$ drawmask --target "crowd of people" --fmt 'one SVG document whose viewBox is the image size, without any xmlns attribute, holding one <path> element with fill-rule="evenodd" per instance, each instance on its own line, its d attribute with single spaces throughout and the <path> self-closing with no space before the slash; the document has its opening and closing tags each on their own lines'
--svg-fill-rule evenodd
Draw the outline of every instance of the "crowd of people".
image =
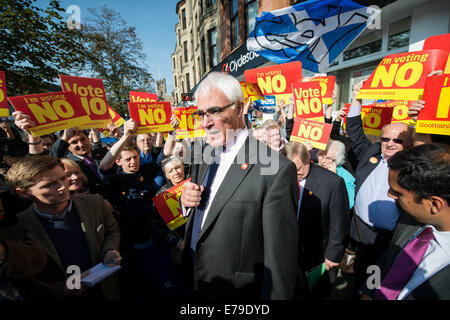
<svg viewBox="0 0 450 320">
<path fill-rule="evenodd" d="M 70 128 L 56 134 L 34 137 L 29 130 L 36 124 L 22 112 L 13 112 L 14 124 L 1 122 L 0 231 L 0 299 L 199 299 L 334 299 L 339 300 L 362 299 L 450 299 L 450 150 L 448 136 L 416 134 L 414 128 L 404 123 L 392 123 L 382 128 L 379 138 L 364 134 L 361 116 L 361 100 L 355 99 L 362 83 L 355 85 L 349 110 L 339 110 L 335 119 L 331 117 L 332 105 L 326 106 L 325 119 L 333 128 L 325 151 L 316 149 L 309 144 L 290 141 L 295 119 L 294 102 L 280 106 L 279 117 L 257 126 L 251 118 L 252 100 L 246 103 L 238 80 L 228 74 L 212 72 L 200 83 L 195 93 L 196 117 L 205 132 L 205 137 L 179 140 L 175 137 L 179 123 L 174 115 L 171 120 L 173 131 L 137 135 L 137 122 L 129 118 L 120 129 L 110 124 L 108 130 L 115 143 L 103 143 L 98 129 L 82 130 Z M 179 201 L 180 210 L 187 222 L 172 231 L 164 222 L 152 198 L 185 181 Z M 98 263 L 121 266 L 120 270 L 93 286 L 71 284 L 71 267 L 78 266 L 82 278 Z M 426 103 L 419 100 L 410 106 L 409 114 L 414 121 Z M 312 280 L 318 269 L 321 275 L 316 282 Z M 342 126 L 343 116 L 347 116 L 345 130 Z"/>
</svg>

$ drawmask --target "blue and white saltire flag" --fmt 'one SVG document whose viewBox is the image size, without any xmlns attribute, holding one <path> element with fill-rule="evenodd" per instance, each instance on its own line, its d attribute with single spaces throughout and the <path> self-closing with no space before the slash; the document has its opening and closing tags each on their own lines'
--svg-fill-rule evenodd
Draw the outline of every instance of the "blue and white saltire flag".
<svg viewBox="0 0 450 320">
<path fill-rule="evenodd" d="M 284 63 L 294 61 L 301 61 L 302 67 L 313 72 L 325 72 L 326 68 L 342 53 L 379 14 L 381 10 L 374 6 L 367 7 L 356 3 L 350 0 L 310 0 L 293 6 L 269 12 L 263 12 L 260 17 L 256 19 L 255 27 L 250 34 L 247 40 L 247 50 L 255 52 L 276 63 Z"/>
</svg>

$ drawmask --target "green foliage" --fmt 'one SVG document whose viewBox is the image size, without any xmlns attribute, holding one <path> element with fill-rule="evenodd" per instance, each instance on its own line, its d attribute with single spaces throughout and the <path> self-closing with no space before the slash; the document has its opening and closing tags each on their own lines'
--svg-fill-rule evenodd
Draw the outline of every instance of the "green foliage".
<svg viewBox="0 0 450 320">
<path fill-rule="evenodd" d="M 82 25 L 81 32 L 83 36 L 84 56 L 85 57 L 83 70 L 92 77 L 103 79 L 109 105 L 120 114 L 123 116 L 128 113 L 129 91 L 136 91 L 155 92 L 154 81 L 151 74 L 147 71 L 145 63 L 145 56 L 142 51 L 142 41 L 137 38 L 134 27 L 128 26 L 126 22 L 122 19 L 119 13 L 112 9 L 105 7 L 98 9 L 89 9 L 92 17 L 87 23 Z"/>
<path fill-rule="evenodd" d="M 71 30 L 67 28 L 64 17 L 64 10 L 57 1 L 51 1 L 47 7 L 42 9 L 34 5 L 35 0 L 0 0 L 0 69 L 6 72 L 7 87 L 9 96 L 39 93 L 52 88 L 47 88 L 49 83 L 57 83 L 58 74 L 67 73 L 78 67 L 82 61 L 81 33 L 76 30 Z"/>
</svg>

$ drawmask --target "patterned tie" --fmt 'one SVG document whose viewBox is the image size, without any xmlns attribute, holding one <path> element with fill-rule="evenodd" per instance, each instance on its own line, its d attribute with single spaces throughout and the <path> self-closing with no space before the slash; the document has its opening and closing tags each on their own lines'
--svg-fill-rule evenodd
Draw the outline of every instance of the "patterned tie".
<svg viewBox="0 0 450 320">
<path fill-rule="evenodd" d="M 91 171 L 95 174 L 98 179 L 99 177 L 99 175 L 98 175 L 96 163 L 90 158 L 88 157 L 84 157 L 84 159 L 83 159 L 86 164 L 90 167 Z"/>
<path fill-rule="evenodd" d="M 195 248 L 201 231 L 201 226 L 208 201 L 211 191 L 211 187 L 219 165 L 215 162 L 209 166 L 208 171 L 204 179 L 202 184 L 204 187 L 201 197 L 200 205 L 196 209 L 194 214 L 194 218 L 192 232 L 190 248 L 191 248 L 192 252 L 195 252 Z"/>
<path fill-rule="evenodd" d="M 375 291 L 374 299 L 379 300 L 395 300 L 400 293 L 409 281 L 420 263 L 428 248 L 430 241 L 434 239 L 433 233 L 431 228 L 427 227 L 417 237 L 408 243 L 400 253 L 389 271 L 381 282 L 380 288 Z"/>
</svg>

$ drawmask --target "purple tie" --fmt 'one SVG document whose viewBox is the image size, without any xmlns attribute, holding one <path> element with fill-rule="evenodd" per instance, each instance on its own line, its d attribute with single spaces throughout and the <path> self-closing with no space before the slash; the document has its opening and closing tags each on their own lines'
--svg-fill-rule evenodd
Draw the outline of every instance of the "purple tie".
<svg viewBox="0 0 450 320">
<path fill-rule="evenodd" d="M 374 295 L 374 299 L 379 300 L 395 300 L 399 294 L 410 280 L 426 252 L 430 242 L 434 238 L 432 228 L 426 227 L 417 237 L 408 243 L 400 253 L 389 271 L 381 282 L 379 289 L 377 289 Z"/>
<path fill-rule="evenodd" d="M 86 164 L 88 164 L 88 165 L 93 173 L 98 177 L 99 177 L 97 170 L 97 166 L 96 165 L 92 159 L 88 157 L 84 157 L 84 159 L 83 159 Z"/>
</svg>

